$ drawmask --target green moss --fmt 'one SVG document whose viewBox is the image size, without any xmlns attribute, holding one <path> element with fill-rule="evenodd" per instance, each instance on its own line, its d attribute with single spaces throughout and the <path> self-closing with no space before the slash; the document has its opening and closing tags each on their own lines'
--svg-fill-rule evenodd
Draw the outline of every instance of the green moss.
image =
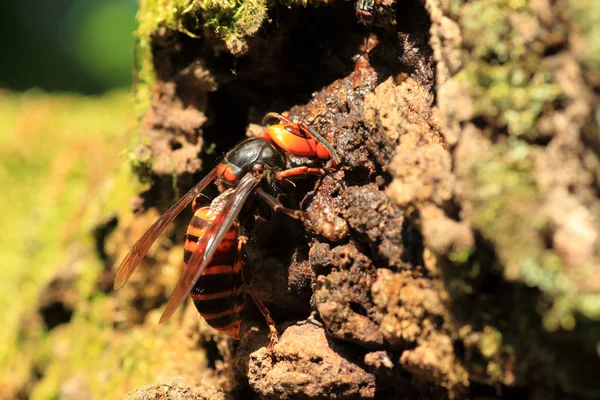
<svg viewBox="0 0 600 400">
<path fill-rule="evenodd" d="M 531 168 L 532 164 L 527 152 L 527 147 L 521 144 L 511 149 L 497 146 L 495 153 L 473 162 L 470 178 L 473 182 L 473 198 L 474 208 L 473 223 L 486 239 L 494 243 L 497 254 L 503 263 L 505 276 L 509 279 L 519 279 L 521 272 L 521 266 L 524 260 L 539 257 L 539 250 L 543 245 L 537 230 L 544 225 L 545 220 L 536 217 L 541 199 L 533 180 Z M 518 242 L 513 239 L 519 237 Z"/>
<path fill-rule="evenodd" d="M 139 37 L 149 38 L 152 33 L 162 27 L 177 30 L 182 29 L 180 18 L 183 13 L 191 6 L 195 3 L 195 0 L 140 0 L 138 16 L 139 26 L 137 32 Z"/>
<path fill-rule="evenodd" d="M 458 264 L 462 264 L 466 263 L 470 256 L 471 256 L 473 249 L 457 249 L 459 250 L 454 250 L 449 253 L 448 257 L 451 262 Z"/>
<path fill-rule="evenodd" d="M 193 37 L 198 36 L 190 31 L 199 28 L 199 14 L 203 15 L 205 26 L 212 28 L 225 42 L 253 35 L 259 30 L 267 15 L 267 0 L 140 0 L 140 6 L 138 14 L 139 25 L 136 34 L 138 41 L 139 64 L 140 68 L 139 77 L 147 86 L 141 86 L 138 98 L 141 103 L 140 110 L 145 109 L 149 95 L 148 86 L 152 87 L 155 77 L 152 60 L 151 45 L 151 37 L 164 29 L 179 31 Z"/>
<path fill-rule="evenodd" d="M 600 3 L 595 0 L 569 0 L 568 3 L 572 10 L 573 16 L 578 26 L 578 30 L 582 33 L 586 41 L 585 45 L 581 47 L 582 52 L 581 56 L 588 66 L 596 71 L 600 70 Z"/>
<path fill-rule="evenodd" d="M 502 344 L 502 334 L 496 329 L 487 325 L 483 330 L 481 337 L 477 343 L 478 348 L 481 354 L 485 357 L 489 359 L 497 357 L 500 351 Z"/>
<path fill-rule="evenodd" d="M 524 0 L 479 0 L 465 5 L 461 10 L 461 24 L 470 52 L 464 67 L 456 77 L 467 85 L 474 99 L 475 114 L 493 122 L 500 128 L 506 127 L 510 135 L 536 138 L 535 125 L 538 118 L 545 108 L 560 97 L 561 92 L 559 86 L 553 82 L 551 74 L 540 65 L 543 47 L 536 43 L 534 37 L 530 37 L 530 30 L 535 28 L 535 17 Z"/>
<path fill-rule="evenodd" d="M 200 4 L 203 11 L 207 26 L 211 27 L 227 41 L 233 38 L 250 36 L 256 33 L 265 19 L 267 14 L 267 0 L 202 0 Z"/>
<path fill-rule="evenodd" d="M 164 28 L 175 30 L 185 31 L 181 23 L 181 16 L 191 0 L 139 0 L 139 8 L 137 16 L 138 22 L 138 26 L 136 33 L 138 40 L 136 47 L 139 67 L 139 79 L 146 84 L 138 86 L 137 100 L 139 104 L 138 109 L 141 112 L 147 109 L 150 92 L 149 87 L 152 87 L 156 79 L 153 65 L 151 49 L 151 36 Z"/>
<path fill-rule="evenodd" d="M 455 158 L 456 174 L 465 185 L 466 213 L 476 231 L 477 245 L 472 255 L 453 250 L 447 257 L 454 266 L 446 271 L 447 286 L 456 305 L 454 312 L 458 320 L 473 325 L 473 332 L 463 338 L 467 346 L 477 344 L 477 354 L 465 360 L 472 375 L 509 385 L 533 373 L 541 381 L 540 386 L 556 387 L 591 398 L 597 397 L 597 382 L 585 378 L 585 368 L 597 369 L 600 320 L 600 294 L 582 290 L 580 283 L 593 274 L 583 266 L 569 269 L 549 244 L 553 227 L 543 208 L 547 201 L 536 183 L 541 149 L 527 142 L 538 141 L 537 123 L 542 115 L 550 115 L 561 106 L 562 92 L 555 79 L 555 68 L 543 53 L 547 47 L 540 34 L 539 18 L 530 10 L 528 0 L 450 0 L 450 16 L 458 21 L 462 36 L 462 68 L 456 78 L 472 100 L 473 118 L 486 125 L 482 139 L 489 145 L 471 153 L 469 159 Z M 598 68 L 598 12 L 600 8 L 589 1 L 577 2 L 569 0 L 586 41 L 585 46 L 577 46 L 589 67 Z M 565 18 L 561 2 L 551 11 L 558 19 Z"/>
<path fill-rule="evenodd" d="M 559 86 L 552 83 L 551 76 L 548 72 L 542 71 L 534 72 L 521 69 L 514 63 L 506 65 L 493 65 L 476 62 L 470 62 L 460 74 L 459 79 L 469 79 L 472 89 L 472 93 L 478 100 L 475 104 L 475 111 L 477 115 L 481 115 L 494 120 L 499 127 L 506 127 L 509 134 L 517 136 L 523 135 L 529 138 L 535 138 L 535 125 L 539 116 L 547 105 L 556 100 L 561 92 Z"/>
<path fill-rule="evenodd" d="M 570 330 L 575 327 L 578 315 L 595 320 L 600 320 L 600 295 L 593 293 L 578 292 L 575 284 L 570 277 L 560 257 L 546 246 L 545 241 L 548 220 L 539 211 L 544 201 L 536 186 L 533 176 L 533 157 L 530 153 L 533 148 L 518 140 L 514 140 L 508 145 L 496 145 L 492 151 L 478 159 L 466 161 L 471 167 L 466 170 L 460 169 L 462 173 L 466 173 L 471 181 L 470 195 L 473 201 L 473 226 L 492 244 L 500 263 L 496 264 L 496 268 L 500 268 L 506 279 L 520 282 L 540 290 L 551 306 L 544 316 L 544 326 L 549 330 L 563 329 Z M 473 275 L 464 277 L 474 279 Z"/>
<path fill-rule="evenodd" d="M 479 356 L 468 360 L 468 367 L 474 375 L 480 374 L 493 382 L 513 383 L 516 377 L 536 371 L 541 377 L 552 378 L 549 387 L 556 385 L 569 392 L 583 393 L 592 398 L 598 394 L 591 389 L 589 381 L 581 379 L 581 358 L 593 363 L 598 342 L 598 321 L 600 317 L 600 298 L 597 294 L 578 291 L 561 260 L 547 245 L 548 222 L 541 211 L 544 199 L 534 180 L 534 164 L 537 148 L 521 140 L 513 139 L 507 144 L 497 144 L 471 158 L 457 160 L 457 174 L 467 183 L 465 195 L 472 200 L 472 224 L 482 237 L 475 253 L 458 270 L 461 276 L 450 281 L 448 286 L 456 301 L 465 300 L 467 315 L 461 315 L 462 310 L 457 310 L 458 317 L 473 324 L 477 333 L 472 334 Z M 497 288 L 495 293 L 481 292 L 482 285 Z M 474 302 L 478 305 L 474 311 L 471 306 Z M 481 275 L 472 272 L 481 269 Z"/>
<path fill-rule="evenodd" d="M 591 320 L 600 320 L 600 294 L 596 293 L 584 293 L 568 292 L 555 299 L 553 306 L 550 310 L 544 317 L 544 326 L 549 330 L 553 331 L 561 328 L 568 331 L 572 331 L 576 326 L 576 312 Z M 595 342 L 600 343 L 600 341 L 596 338 Z"/>
<path fill-rule="evenodd" d="M 75 283 L 81 297 L 86 298 L 91 292 L 103 265 L 96 257 L 90 232 L 97 223 L 111 213 L 128 207 L 128 199 L 135 189 L 126 162 L 115 149 L 125 146 L 134 127 L 133 102 L 130 96 L 121 92 L 110 93 L 98 99 L 67 95 L 51 96 L 35 91 L 23 94 L 0 93 L 0 182 L 5 190 L 0 199 L 5 229 L 0 230 L 0 251 L 2 255 L 3 277 L 0 281 L 0 306 L 3 311 L 3 327 L 0 331 L 0 388 L 19 388 L 28 378 L 33 364 L 43 359 L 43 342 L 45 334 L 41 326 L 29 315 L 35 315 L 41 288 L 60 270 L 70 266 L 78 276 Z"/>
<path fill-rule="evenodd" d="M 128 160 L 132 170 L 138 176 L 141 183 L 147 184 L 151 184 L 152 180 L 148 173 L 152 168 L 153 160 L 151 151 L 149 149 L 149 137 L 145 135 L 135 135 L 135 141 L 131 143 L 123 152 L 124 157 Z"/>
</svg>

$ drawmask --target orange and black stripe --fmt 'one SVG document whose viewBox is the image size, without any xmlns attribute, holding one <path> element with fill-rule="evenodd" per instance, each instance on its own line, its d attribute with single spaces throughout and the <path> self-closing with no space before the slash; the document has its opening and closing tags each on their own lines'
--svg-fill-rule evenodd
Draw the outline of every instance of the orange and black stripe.
<svg viewBox="0 0 600 400">
<path fill-rule="evenodd" d="M 219 245 L 210 263 L 202 273 L 191 292 L 191 296 L 198 311 L 212 327 L 227 334 L 235 339 L 239 339 L 241 320 L 241 315 L 243 308 L 243 284 L 241 272 L 241 262 L 238 256 L 237 247 L 238 225 L 234 223 Z M 213 222 L 216 213 L 210 213 L 211 207 L 202 207 L 196 211 L 188 227 L 184 249 L 184 266 L 185 268 L 197 246 L 198 239 L 202 237 Z"/>
</svg>

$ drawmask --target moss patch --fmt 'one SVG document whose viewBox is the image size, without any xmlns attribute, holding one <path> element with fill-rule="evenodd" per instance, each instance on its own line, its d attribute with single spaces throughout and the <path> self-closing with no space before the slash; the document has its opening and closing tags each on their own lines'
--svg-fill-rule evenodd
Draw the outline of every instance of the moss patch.
<svg viewBox="0 0 600 400">
<path fill-rule="evenodd" d="M 152 36 L 161 33 L 161 30 L 167 29 L 181 32 L 191 37 L 198 38 L 198 31 L 203 25 L 212 29 L 224 42 L 229 43 L 255 34 L 261 26 L 267 16 L 267 0 L 140 0 L 140 6 L 138 14 L 139 25 L 137 31 L 140 70 L 139 77 L 151 87 L 155 77 L 152 60 L 151 46 Z M 140 88 L 139 99 L 143 104 L 139 105 L 141 110 L 147 108 L 148 86 Z"/>
<path fill-rule="evenodd" d="M 506 279 L 523 282 L 528 286 L 538 288 L 544 295 L 551 306 L 544 316 L 544 326 L 551 331 L 558 329 L 572 330 L 575 326 L 577 315 L 596 320 L 600 318 L 600 295 L 593 293 L 581 293 L 569 276 L 559 256 L 546 246 L 545 240 L 548 220 L 540 210 L 543 205 L 544 198 L 537 188 L 533 176 L 533 153 L 535 149 L 518 140 L 513 140 L 510 145 L 496 145 L 491 152 L 476 160 L 469 161 L 471 168 L 468 173 L 473 185 L 470 190 L 473 202 L 473 225 L 481 233 L 484 238 L 494 245 L 494 249 L 501 262 L 498 266 L 502 271 Z"/>
<path fill-rule="evenodd" d="M 463 70 L 458 74 L 457 79 L 467 84 L 473 98 L 477 99 L 474 104 L 476 115 L 490 121 L 499 128 L 506 129 L 511 135 L 535 138 L 535 124 L 539 116 L 549 104 L 558 99 L 560 95 L 560 88 L 552 80 L 551 74 L 540 65 L 544 49 L 535 35 L 537 22 L 526 1 L 514 0 L 482 0 L 463 5 L 461 9 L 460 21 L 466 46 L 471 50 Z"/>
<path fill-rule="evenodd" d="M 473 181 L 473 200 L 474 206 L 473 225 L 479 230 L 486 239 L 492 241 L 496 246 L 496 251 L 504 266 L 504 274 L 510 280 L 520 279 L 522 262 L 532 258 L 537 260 L 542 244 L 537 230 L 544 226 L 545 220 L 532 221 L 531 218 L 539 218 L 535 212 L 540 207 L 541 201 L 540 196 L 533 180 L 531 160 L 528 155 L 528 148 L 522 145 L 510 149 L 497 146 L 492 154 L 473 163 L 471 174 Z M 513 237 L 520 237 L 520 241 L 515 241 Z"/>
<path fill-rule="evenodd" d="M 600 70 L 600 3 L 593 0 L 568 0 L 569 6 L 572 10 L 575 21 L 578 26 L 578 30 L 582 33 L 586 41 L 585 46 L 582 46 L 582 52 L 581 56 L 591 69 Z"/>
<path fill-rule="evenodd" d="M 206 21 L 206 26 L 211 27 L 227 41 L 237 37 L 241 37 L 254 35 L 259 29 L 266 17 L 267 11 L 267 0 L 201 0 L 200 5 L 204 13 L 204 17 Z"/>
<path fill-rule="evenodd" d="M 183 29 L 181 24 L 180 17 L 190 0 L 139 0 L 139 8 L 137 16 L 138 22 L 138 27 L 135 33 L 138 39 L 137 46 L 137 55 L 139 66 L 139 78 L 146 85 L 140 85 L 137 93 L 138 107 L 141 112 L 147 109 L 149 98 L 149 91 L 156 79 L 153 65 L 151 47 L 151 36 L 156 33 L 159 29 L 166 29 L 179 30 Z"/>
</svg>

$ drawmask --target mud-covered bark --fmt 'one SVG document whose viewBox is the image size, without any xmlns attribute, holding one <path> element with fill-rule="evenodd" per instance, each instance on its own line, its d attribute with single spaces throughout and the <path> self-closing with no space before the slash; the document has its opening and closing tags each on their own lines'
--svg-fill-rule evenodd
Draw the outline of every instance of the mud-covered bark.
<svg viewBox="0 0 600 400">
<path fill-rule="evenodd" d="M 191 399 L 196 400 L 230 400 L 231 397 L 219 390 L 211 386 L 203 385 L 202 384 L 191 388 L 182 378 L 174 378 L 157 384 L 144 387 L 137 390 L 129 394 L 126 398 L 128 400 L 187 400 Z"/>
<path fill-rule="evenodd" d="M 288 112 L 291 119 L 305 122 L 330 140 L 343 161 L 321 178 L 299 181 L 284 201 L 309 213 L 305 224 L 275 213 L 270 219 L 258 218 L 247 231 L 246 264 L 252 274 L 252 288 L 271 311 L 281 335 L 273 350 L 266 349 L 268 330 L 261 314 L 248 298 L 240 342 L 217 335 L 189 308 L 155 331 L 156 313 L 178 278 L 182 238 L 190 214 L 181 216 L 124 288 L 107 300 L 115 307 L 115 331 L 121 334 L 166 335 L 179 344 L 155 347 L 161 358 L 183 359 L 177 352 L 197 352 L 207 355 L 200 361 L 174 362 L 162 375 L 185 377 L 190 387 L 181 382 L 138 389 L 129 398 L 174 397 L 292 399 L 313 398 L 364 399 L 507 396 L 596 398 L 600 393 L 597 378 L 600 329 L 600 174 L 598 120 L 599 66 L 585 46 L 596 46 L 589 23 L 569 1 L 375 1 L 371 7 L 372 22 L 349 1 L 305 6 L 241 2 L 226 6 L 217 2 L 142 1 L 140 28 L 143 71 L 150 94 L 134 165 L 138 174 L 154 183 L 133 202 L 138 215 L 121 218 L 103 250 L 109 260 L 119 260 L 151 221 L 218 161 L 218 157 L 247 135 L 260 134 L 260 120 L 267 111 Z"/>
<path fill-rule="evenodd" d="M 299 326 L 291 326 L 286 329 L 279 342 L 272 351 L 264 347 L 250 355 L 248 374 L 249 385 L 260 397 L 270 399 L 293 398 L 306 399 L 340 397 L 340 398 L 367 399 L 374 398 L 376 388 L 374 375 L 367 372 L 356 363 L 353 354 L 345 351 L 343 347 L 329 341 L 324 329 L 307 322 Z"/>
</svg>

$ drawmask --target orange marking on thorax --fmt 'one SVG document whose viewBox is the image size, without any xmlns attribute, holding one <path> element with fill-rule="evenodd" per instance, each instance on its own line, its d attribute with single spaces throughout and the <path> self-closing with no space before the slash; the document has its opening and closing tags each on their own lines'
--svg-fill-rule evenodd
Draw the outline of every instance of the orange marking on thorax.
<svg viewBox="0 0 600 400">
<path fill-rule="evenodd" d="M 231 166 L 223 162 L 218 166 L 217 173 L 219 177 L 221 177 L 227 181 L 232 182 L 238 181 L 237 180 L 237 178 L 232 169 Z"/>
</svg>

